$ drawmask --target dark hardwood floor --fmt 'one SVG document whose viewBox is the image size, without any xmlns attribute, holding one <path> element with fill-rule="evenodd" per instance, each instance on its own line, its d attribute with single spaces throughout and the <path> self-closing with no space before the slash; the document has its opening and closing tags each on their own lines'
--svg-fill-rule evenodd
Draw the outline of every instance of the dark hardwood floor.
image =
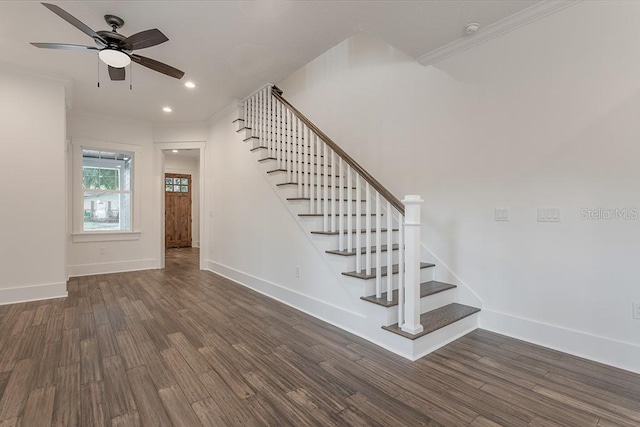
<svg viewBox="0 0 640 427">
<path fill-rule="evenodd" d="M 69 298 L 0 306 L 0 426 L 200 426 L 443 426 L 640 426 L 640 376 L 485 331 L 478 330 L 416 362 L 410 362 L 329 325 L 215 275 L 197 270 L 197 249 L 167 250 L 167 269 L 76 278 L 69 282 Z"/>
</svg>

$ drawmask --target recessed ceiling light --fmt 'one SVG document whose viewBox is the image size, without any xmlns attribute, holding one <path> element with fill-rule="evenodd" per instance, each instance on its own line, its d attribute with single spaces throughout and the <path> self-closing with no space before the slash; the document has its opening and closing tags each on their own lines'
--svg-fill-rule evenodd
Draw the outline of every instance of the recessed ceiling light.
<svg viewBox="0 0 640 427">
<path fill-rule="evenodd" d="M 190 88 L 194 88 L 196 87 L 195 83 L 191 82 L 192 81 L 188 81 L 185 83 L 185 87 Z"/>
<path fill-rule="evenodd" d="M 178 153 L 178 151 L 179 150 L 175 149 L 171 151 L 174 153 Z"/>
<path fill-rule="evenodd" d="M 172 109 L 171 108 L 167 106 L 168 107 L 163 107 L 163 111 L 168 113 L 172 112 Z"/>
</svg>

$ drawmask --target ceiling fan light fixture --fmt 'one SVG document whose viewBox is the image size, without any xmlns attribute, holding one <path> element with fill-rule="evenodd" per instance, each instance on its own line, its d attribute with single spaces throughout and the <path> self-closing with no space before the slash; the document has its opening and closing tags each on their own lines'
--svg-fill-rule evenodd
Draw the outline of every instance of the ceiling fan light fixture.
<svg viewBox="0 0 640 427">
<path fill-rule="evenodd" d="M 118 50 L 112 49 L 104 49 L 99 52 L 99 57 L 103 62 L 112 67 L 117 68 L 123 68 L 131 63 L 131 58 L 126 54 Z"/>
</svg>

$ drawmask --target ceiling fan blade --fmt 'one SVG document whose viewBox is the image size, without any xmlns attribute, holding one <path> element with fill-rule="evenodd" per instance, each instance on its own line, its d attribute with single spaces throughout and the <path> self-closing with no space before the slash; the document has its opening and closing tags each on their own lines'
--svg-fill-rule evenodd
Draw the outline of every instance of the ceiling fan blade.
<svg viewBox="0 0 640 427">
<path fill-rule="evenodd" d="M 156 29 L 152 29 L 143 31 L 130 36 L 125 39 L 122 43 L 127 43 L 132 46 L 132 50 L 136 50 L 151 47 L 165 42 L 169 40 L 160 30 Z"/>
<path fill-rule="evenodd" d="M 41 3 L 41 4 L 60 17 L 72 25 L 91 37 L 98 40 L 102 41 L 106 46 L 107 43 L 102 37 L 89 27 L 73 16 L 61 8 L 59 6 L 47 3 Z"/>
<path fill-rule="evenodd" d="M 113 81 L 121 81 L 125 80 L 125 68 L 117 68 L 110 66 L 108 66 L 108 70 L 110 78 Z"/>
<path fill-rule="evenodd" d="M 161 73 L 177 79 L 181 79 L 185 73 L 182 71 L 161 62 L 152 59 L 137 55 L 131 55 L 131 60 L 141 65 Z"/>
<path fill-rule="evenodd" d="M 53 43 L 30 43 L 34 46 L 40 48 L 56 49 L 75 50 L 99 50 L 95 47 L 69 44 Z"/>
</svg>

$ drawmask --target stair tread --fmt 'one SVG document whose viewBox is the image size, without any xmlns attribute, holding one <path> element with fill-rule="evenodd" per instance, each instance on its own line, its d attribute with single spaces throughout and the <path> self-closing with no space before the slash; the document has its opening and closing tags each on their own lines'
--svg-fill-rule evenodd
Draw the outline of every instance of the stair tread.
<svg viewBox="0 0 640 427">
<path fill-rule="evenodd" d="M 353 256 L 357 253 L 355 248 L 350 251 L 346 250 L 341 251 L 339 250 L 330 250 L 324 251 L 327 253 L 342 256 Z M 381 246 L 381 251 L 386 253 L 387 249 L 387 244 Z M 392 250 L 398 250 L 399 246 L 398 244 L 392 244 Z M 366 247 L 362 247 L 364 248 L 360 248 L 360 253 L 365 255 L 366 251 Z M 376 253 L 376 247 L 372 245 L 371 249 L 371 253 Z"/>
<path fill-rule="evenodd" d="M 377 272 L 376 268 L 371 268 L 371 274 L 366 274 L 366 272 L 359 272 L 355 271 L 349 272 L 344 272 L 341 274 L 351 277 L 367 280 L 375 278 Z M 436 265 L 428 263 L 421 262 L 420 267 L 421 269 L 433 267 Z M 398 264 L 393 264 L 392 269 L 392 274 L 397 274 L 399 270 Z M 383 266 L 381 272 L 381 276 L 384 277 L 387 275 L 387 266 Z"/>
<path fill-rule="evenodd" d="M 339 231 L 311 231 L 311 234 L 330 235 L 339 235 Z M 383 232 L 387 232 L 387 228 L 383 228 L 379 231 Z M 372 228 L 371 232 L 373 233 L 377 232 L 377 230 Z M 366 233 L 366 230 L 362 229 L 361 228 L 361 233 Z M 348 234 L 348 230 L 344 230 L 344 234 Z M 395 228 L 390 231 L 399 231 L 397 230 L 399 229 Z M 352 233 L 356 233 L 356 230 L 353 230 Z"/>
<path fill-rule="evenodd" d="M 456 285 L 446 283 L 437 281 L 428 281 L 420 284 L 420 298 L 426 297 L 432 295 L 448 290 L 456 288 Z M 383 292 L 380 299 L 374 295 L 360 297 L 362 300 L 386 307 L 398 306 L 398 290 L 392 290 L 392 301 L 387 301 L 387 292 Z"/>
<path fill-rule="evenodd" d="M 477 308 L 456 303 L 453 303 L 425 313 L 420 316 L 420 322 L 424 329 L 422 332 L 414 335 L 401 330 L 397 323 L 389 326 L 383 326 L 383 329 L 397 334 L 409 339 L 413 340 L 433 332 L 456 322 L 480 311 L 479 307 Z"/>
</svg>

